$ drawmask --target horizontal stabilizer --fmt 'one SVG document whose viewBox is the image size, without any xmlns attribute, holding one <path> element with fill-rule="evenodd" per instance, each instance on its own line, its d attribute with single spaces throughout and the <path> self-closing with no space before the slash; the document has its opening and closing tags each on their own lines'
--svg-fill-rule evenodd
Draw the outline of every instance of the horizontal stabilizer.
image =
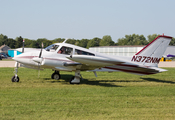
<svg viewBox="0 0 175 120">
<path fill-rule="evenodd" d="M 168 71 L 168 70 L 156 67 L 151 67 L 151 69 L 158 70 L 156 71 L 163 72 Z"/>
</svg>

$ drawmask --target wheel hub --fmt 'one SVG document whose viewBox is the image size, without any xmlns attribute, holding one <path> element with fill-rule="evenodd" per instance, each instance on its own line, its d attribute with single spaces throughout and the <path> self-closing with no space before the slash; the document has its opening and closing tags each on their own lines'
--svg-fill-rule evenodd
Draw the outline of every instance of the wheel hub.
<svg viewBox="0 0 175 120">
<path fill-rule="evenodd" d="M 58 80 L 59 79 L 59 75 L 57 74 L 55 74 L 54 77 L 54 79 Z"/>
</svg>

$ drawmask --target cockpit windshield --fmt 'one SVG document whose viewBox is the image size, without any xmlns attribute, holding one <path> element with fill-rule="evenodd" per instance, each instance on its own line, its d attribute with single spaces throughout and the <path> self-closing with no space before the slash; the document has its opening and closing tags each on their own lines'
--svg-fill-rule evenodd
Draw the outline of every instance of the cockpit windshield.
<svg viewBox="0 0 175 120">
<path fill-rule="evenodd" d="M 53 44 L 45 48 L 46 52 L 47 51 L 53 52 L 56 51 L 59 46 L 60 45 L 58 45 Z"/>
</svg>

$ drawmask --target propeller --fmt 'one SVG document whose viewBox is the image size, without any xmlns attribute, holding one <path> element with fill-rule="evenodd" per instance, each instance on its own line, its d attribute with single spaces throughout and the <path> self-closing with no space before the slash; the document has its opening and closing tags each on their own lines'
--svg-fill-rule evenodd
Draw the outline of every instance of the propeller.
<svg viewBox="0 0 175 120">
<path fill-rule="evenodd" d="M 42 52 L 43 47 L 44 47 L 43 43 L 42 41 L 42 46 L 39 56 L 39 58 L 41 58 Z"/>
<path fill-rule="evenodd" d="M 34 57 L 33 60 L 34 61 L 40 64 L 42 63 L 42 56 L 41 58 L 42 54 L 42 50 L 44 45 L 43 44 L 42 42 L 42 47 L 38 57 Z"/>
<path fill-rule="evenodd" d="M 44 46 L 42 41 L 42 45 L 41 50 L 39 56 L 40 60 L 41 59 L 39 63 L 38 61 L 38 79 L 40 76 L 40 68 L 42 60 L 41 56 L 42 54 L 42 50 Z"/>
<path fill-rule="evenodd" d="M 25 39 L 23 39 L 23 42 L 22 53 L 24 53 L 24 45 Z"/>
<path fill-rule="evenodd" d="M 24 45 L 25 39 L 23 39 L 23 44 L 22 49 L 22 53 L 24 53 Z M 20 65 L 17 61 L 15 64 L 15 67 L 18 67 Z"/>
<path fill-rule="evenodd" d="M 40 75 L 40 67 L 43 59 L 42 56 L 42 50 L 44 46 L 42 42 L 42 46 L 38 57 L 34 57 L 33 60 L 34 61 L 38 63 L 38 78 Z"/>
</svg>

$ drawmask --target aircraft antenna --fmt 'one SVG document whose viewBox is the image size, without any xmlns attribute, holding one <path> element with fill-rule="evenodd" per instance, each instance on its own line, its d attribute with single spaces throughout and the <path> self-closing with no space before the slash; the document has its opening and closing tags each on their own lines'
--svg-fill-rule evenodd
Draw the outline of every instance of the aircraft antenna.
<svg viewBox="0 0 175 120">
<path fill-rule="evenodd" d="M 65 42 L 69 39 L 67 38 L 63 41 L 63 43 L 67 43 Z"/>
</svg>

